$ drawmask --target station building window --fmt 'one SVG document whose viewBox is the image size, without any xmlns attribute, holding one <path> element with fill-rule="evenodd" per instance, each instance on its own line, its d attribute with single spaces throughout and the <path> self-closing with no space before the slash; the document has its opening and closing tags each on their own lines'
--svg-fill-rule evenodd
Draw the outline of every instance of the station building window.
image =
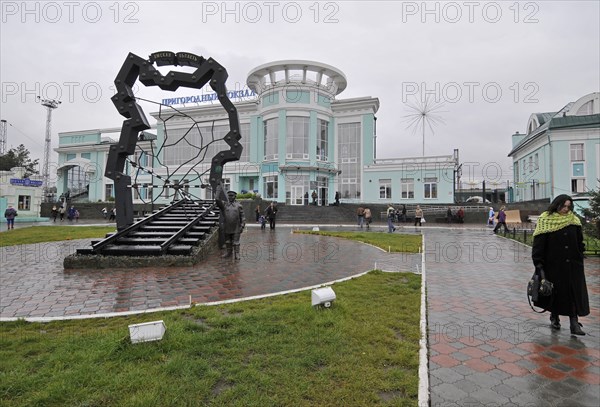
<svg viewBox="0 0 600 407">
<path fill-rule="evenodd" d="M 436 199 L 437 197 L 437 178 L 425 178 L 424 181 L 424 199 Z"/>
<path fill-rule="evenodd" d="M 287 131 L 286 154 L 286 159 L 308 159 L 308 142 L 309 122 L 309 118 L 305 117 L 287 117 Z"/>
<path fill-rule="evenodd" d="M 264 121 L 263 125 L 264 131 L 264 160 L 274 160 L 278 159 L 278 119 L 270 119 Z"/>
<path fill-rule="evenodd" d="M 271 176 L 265 176 L 264 178 L 263 189 L 265 198 L 270 199 L 278 199 L 278 175 L 273 175 Z"/>
<path fill-rule="evenodd" d="M 404 199 L 414 199 L 414 179 L 412 178 L 402 178 L 401 181 L 401 198 Z"/>
<path fill-rule="evenodd" d="M 339 168 L 341 171 L 340 177 L 341 193 L 342 198 L 349 199 L 360 199 L 361 193 L 360 189 L 361 181 L 360 162 L 361 164 L 360 147 L 360 136 L 361 130 L 360 123 L 347 123 L 338 125 L 338 136 Z"/>
<path fill-rule="evenodd" d="M 31 208 L 31 196 L 27 195 L 19 195 L 18 198 L 18 209 L 20 210 L 24 210 L 29 211 Z"/>
<path fill-rule="evenodd" d="M 391 199 L 392 194 L 392 190 L 391 179 L 379 179 L 379 198 L 382 199 Z"/>
<path fill-rule="evenodd" d="M 317 149 L 316 153 L 317 157 L 316 156 L 317 160 L 323 161 L 327 161 L 328 157 L 328 134 L 329 124 L 326 120 L 318 119 Z"/>
</svg>

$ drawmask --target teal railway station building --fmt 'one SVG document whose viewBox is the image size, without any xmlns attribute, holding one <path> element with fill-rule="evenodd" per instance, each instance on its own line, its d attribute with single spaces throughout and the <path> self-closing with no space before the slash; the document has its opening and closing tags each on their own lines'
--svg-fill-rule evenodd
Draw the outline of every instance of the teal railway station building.
<svg viewBox="0 0 600 407">
<path fill-rule="evenodd" d="M 290 205 L 302 205 L 312 202 L 312 193 L 317 192 L 317 205 L 328 205 L 334 202 L 336 191 L 340 194 L 340 202 L 359 203 L 450 204 L 454 202 L 455 174 L 458 164 L 458 149 L 446 156 L 382 158 L 377 150 L 377 138 L 394 136 L 377 134 L 377 113 L 380 103 L 378 98 L 369 96 L 345 99 L 339 97 L 348 85 L 345 74 L 335 67 L 318 62 L 301 60 L 283 60 L 258 66 L 248 73 L 245 90 L 232 92 L 240 121 L 243 150 L 241 160 L 225 165 L 223 176 L 226 187 L 238 192 L 253 191 L 266 199 Z M 213 155 L 227 147 L 221 140 L 228 130 L 227 116 L 219 103 L 199 104 L 212 101 L 210 94 L 195 97 L 175 96 L 163 100 L 159 111 L 150 112 L 152 129 L 140 134 L 137 151 L 127 168 L 132 177 L 134 202 L 170 202 L 174 198 L 177 185 L 192 197 L 200 199 L 212 199 L 210 188 L 202 188 L 208 181 L 208 168 Z M 57 193 L 92 202 L 108 200 L 114 193 L 113 181 L 103 176 L 110 144 L 118 140 L 120 127 L 59 133 L 58 162 L 56 169 Z M 120 117 L 115 111 L 114 126 L 120 125 Z"/>
</svg>

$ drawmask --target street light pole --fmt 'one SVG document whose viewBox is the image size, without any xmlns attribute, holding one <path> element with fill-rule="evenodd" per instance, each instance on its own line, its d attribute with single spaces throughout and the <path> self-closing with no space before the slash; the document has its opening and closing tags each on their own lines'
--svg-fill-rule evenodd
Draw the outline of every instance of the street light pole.
<svg viewBox="0 0 600 407">
<path fill-rule="evenodd" d="M 58 108 L 58 105 L 62 102 L 51 99 L 43 99 L 39 96 L 36 98 L 41 101 L 42 106 L 46 107 L 47 109 L 46 134 L 45 139 L 44 160 L 42 173 L 43 179 L 43 198 L 44 202 L 48 202 L 49 180 L 50 180 L 49 173 L 49 164 L 51 145 L 51 124 L 52 110 Z"/>
</svg>

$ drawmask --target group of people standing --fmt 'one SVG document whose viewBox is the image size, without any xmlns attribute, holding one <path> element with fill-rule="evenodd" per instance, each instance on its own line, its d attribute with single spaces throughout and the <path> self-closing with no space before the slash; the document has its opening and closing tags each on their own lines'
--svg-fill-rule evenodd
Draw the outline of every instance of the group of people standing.
<svg viewBox="0 0 600 407">
<path fill-rule="evenodd" d="M 52 208 L 51 213 L 54 223 L 59 218 L 61 222 L 64 221 L 65 215 L 69 221 L 74 221 L 72 220 L 78 221 L 80 216 L 80 212 L 72 205 L 68 210 L 62 205 L 58 208 L 55 204 Z"/>
<path fill-rule="evenodd" d="M 370 230 L 370 225 L 372 221 L 372 215 L 371 210 L 367 207 L 364 208 L 360 205 L 357 209 L 358 226 L 363 229 L 363 225 L 366 224 L 366 228 Z"/>
<path fill-rule="evenodd" d="M 501 226 L 503 226 L 505 232 L 509 232 L 506 222 L 506 208 L 503 204 L 499 210 L 496 214 L 492 206 L 489 208 L 487 224 L 490 227 L 494 227 L 493 232 L 496 235 Z"/>
<path fill-rule="evenodd" d="M 407 209 L 404 203 L 400 209 L 395 209 L 392 204 L 388 204 L 388 207 L 386 211 L 387 224 L 389 233 L 393 233 L 396 229 L 393 222 L 408 222 L 407 213 Z M 447 216 L 448 223 L 451 223 L 455 218 L 458 223 L 464 223 L 464 210 L 461 206 L 455 215 L 454 213 L 453 215 L 451 207 L 448 207 Z M 423 209 L 418 204 L 415 209 L 414 226 L 422 226 L 422 224 L 426 222 Z M 365 211 L 368 211 L 369 215 L 369 222 L 367 222 L 367 228 L 371 221 L 371 213 L 369 209 L 361 206 L 357 210 L 358 224 L 361 228 L 366 218 Z"/>
<path fill-rule="evenodd" d="M 266 229 L 266 223 L 269 222 L 270 229 L 274 230 L 275 228 L 278 209 L 275 202 L 271 202 L 267 208 L 263 213 L 261 210 L 260 205 L 257 205 L 255 209 L 256 222 L 261 224 L 261 229 Z"/>
<path fill-rule="evenodd" d="M 108 219 L 108 221 L 112 221 L 116 220 L 116 208 L 113 207 L 110 211 L 110 216 L 108 210 L 105 206 L 101 211 L 104 219 Z"/>
</svg>

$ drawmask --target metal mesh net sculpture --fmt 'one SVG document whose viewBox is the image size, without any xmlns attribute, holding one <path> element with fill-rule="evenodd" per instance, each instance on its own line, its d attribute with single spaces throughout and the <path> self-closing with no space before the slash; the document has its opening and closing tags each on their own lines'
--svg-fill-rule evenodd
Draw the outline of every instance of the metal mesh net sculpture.
<svg viewBox="0 0 600 407">
<path fill-rule="evenodd" d="M 205 174 L 209 171 L 208 182 L 213 191 L 221 180 L 224 165 L 228 162 L 239 160 L 242 152 L 240 126 L 237 110 L 227 95 L 226 82 L 228 75 L 224 67 L 212 58 L 207 59 L 187 52 L 176 53 L 165 51 L 154 53 L 146 60 L 132 53 L 128 55 L 115 80 L 116 93 L 112 100 L 119 113 L 126 118 L 123 123 L 118 143 L 111 145 L 105 172 L 105 176 L 114 181 L 117 230 L 122 230 L 134 223 L 134 216 L 132 189 L 140 188 L 137 180 L 140 174 L 150 174 L 162 183 L 162 188 L 173 188 L 181 198 L 194 198 L 185 186 L 195 182 L 201 183 Z M 187 114 L 172 107 L 160 104 L 158 119 L 163 122 L 165 131 L 163 144 L 155 151 L 153 143 L 149 151 L 138 146 L 138 141 L 148 140 L 146 132 L 150 127 L 138 100 L 155 103 L 135 96 L 133 88 L 138 79 L 145 86 L 156 86 L 163 90 L 174 91 L 181 87 L 200 89 L 207 84 L 216 92 L 218 100 L 227 113 L 228 123 L 228 130 L 223 134 L 215 129 L 214 122 L 204 125 L 195 121 Z M 164 150 L 180 144 L 188 153 L 182 162 L 170 169 L 163 161 Z M 211 145 L 215 144 L 220 145 L 223 140 L 229 148 L 219 151 L 211 158 L 210 169 L 203 171 L 197 171 L 194 165 L 204 161 Z M 187 117 L 192 124 L 182 133 L 176 134 L 168 130 L 168 124 L 171 119 Z M 141 164 L 139 159 L 132 159 L 137 148 L 146 159 L 158 164 L 165 174 L 159 174 Z M 171 71 L 164 75 L 153 66 L 186 66 L 195 68 L 192 73 Z M 135 169 L 134 180 L 126 171 L 127 162 Z M 174 173 L 186 180 L 185 182 L 175 181 L 171 178 Z M 160 194 L 153 194 L 152 201 L 156 200 Z"/>
</svg>

